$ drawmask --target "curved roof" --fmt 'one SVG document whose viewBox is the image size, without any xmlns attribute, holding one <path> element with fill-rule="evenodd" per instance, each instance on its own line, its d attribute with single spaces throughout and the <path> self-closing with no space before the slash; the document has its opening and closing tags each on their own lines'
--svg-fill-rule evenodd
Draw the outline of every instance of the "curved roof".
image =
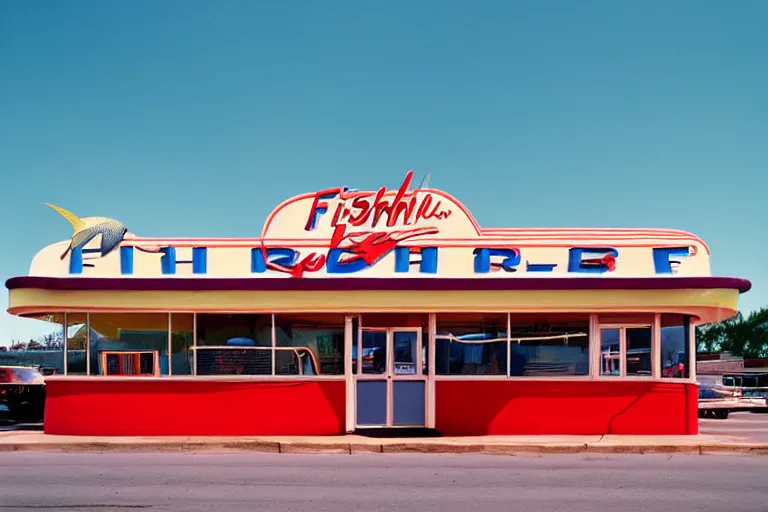
<svg viewBox="0 0 768 512">
<path fill-rule="evenodd" d="M 185 278 L 181 277 L 164 279 L 146 278 L 56 278 L 23 276 L 9 279 L 5 286 L 10 290 L 28 288 L 56 290 L 173 291 L 246 290 L 282 291 L 409 290 L 441 291 L 446 290 L 538 290 L 542 291 L 573 290 L 661 290 L 684 289 L 732 289 L 744 293 L 750 290 L 752 284 L 746 279 L 727 277 L 665 277 L 631 278 L 572 277 L 564 278 L 545 277 L 539 278 L 411 278 L 334 278 L 312 279 L 260 278 L 245 279 L 233 278 Z"/>
</svg>

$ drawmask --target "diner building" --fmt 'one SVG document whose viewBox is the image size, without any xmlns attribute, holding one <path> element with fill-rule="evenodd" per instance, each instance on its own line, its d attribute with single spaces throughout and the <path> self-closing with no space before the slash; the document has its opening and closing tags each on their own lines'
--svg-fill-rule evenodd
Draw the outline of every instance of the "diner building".
<svg viewBox="0 0 768 512">
<path fill-rule="evenodd" d="M 723 320 L 736 313 L 739 295 L 751 288 L 748 280 L 710 275 L 710 248 L 696 235 L 673 229 L 558 228 L 482 228 L 457 198 L 439 190 L 411 187 L 412 171 L 397 190 L 363 191 L 339 187 L 299 195 L 278 205 L 269 215 L 259 238 L 147 238 L 131 234 L 121 222 L 103 217 L 81 217 L 49 204 L 75 228 L 70 239 L 44 247 L 32 260 L 28 275 L 9 279 L 9 313 L 58 323 L 64 333 L 63 374 L 48 377 L 44 429 L 49 434 L 120 436 L 153 435 L 335 435 L 372 429 L 425 428 L 449 436 L 565 434 L 694 434 L 698 433 L 695 325 Z"/>
</svg>

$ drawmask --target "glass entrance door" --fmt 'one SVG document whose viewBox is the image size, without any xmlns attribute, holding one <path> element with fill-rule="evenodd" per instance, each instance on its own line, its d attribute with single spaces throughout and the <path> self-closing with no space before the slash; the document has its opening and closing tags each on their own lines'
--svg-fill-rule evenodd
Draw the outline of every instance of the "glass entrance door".
<svg viewBox="0 0 768 512">
<path fill-rule="evenodd" d="M 425 427 L 425 408 L 426 376 L 420 329 L 404 328 L 363 328 L 357 346 L 352 355 L 356 384 L 356 424 L 357 428 L 376 427 Z"/>
<path fill-rule="evenodd" d="M 392 413 L 390 426 L 404 427 L 409 426 L 425 427 L 425 399 L 426 383 L 424 373 L 422 342 L 420 330 L 392 329 L 391 334 L 393 361 L 391 380 L 390 406 Z"/>
</svg>

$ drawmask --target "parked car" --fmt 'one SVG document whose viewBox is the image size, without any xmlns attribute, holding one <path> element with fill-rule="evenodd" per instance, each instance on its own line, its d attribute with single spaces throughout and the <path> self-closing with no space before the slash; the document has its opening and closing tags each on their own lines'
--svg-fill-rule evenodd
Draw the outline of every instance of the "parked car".
<svg viewBox="0 0 768 512">
<path fill-rule="evenodd" d="M 45 403 L 45 383 L 43 374 L 36 368 L 32 367 L 8 366 L 0 366 L 0 413 L 12 421 L 37 422 L 42 421 Z"/>
<path fill-rule="evenodd" d="M 738 410 L 743 408 L 739 401 L 741 394 L 740 390 L 728 389 L 722 386 L 699 383 L 698 410 L 698 417 L 704 418 L 727 419 L 731 411 Z"/>
<path fill-rule="evenodd" d="M 727 389 L 735 390 L 739 392 L 740 400 L 744 407 L 754 413 L 768 413 L 768 372 L 735 372 L 722 375 L 721 380 L 721 386 Z"/>
</svg>

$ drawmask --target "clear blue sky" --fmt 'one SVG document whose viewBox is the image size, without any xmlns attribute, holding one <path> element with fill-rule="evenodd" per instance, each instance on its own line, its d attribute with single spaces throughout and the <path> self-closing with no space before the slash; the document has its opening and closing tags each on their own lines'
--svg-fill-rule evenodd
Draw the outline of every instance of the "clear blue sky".
<svg viewBox="0 0 768 512">
<path fill-rule="evenodd" d="M 23 275 L 37 249 L 71 235 L 71 226 L 41 203 L 56 203 L 82 216 L 102 215 L 122 220 L 132 232 L 146 236 L 258 236 L 266 215 L 278 202 L 294 194 L 340 184 L 362 188 L 398 185 L 406 170 L 432 174 L 431 185 L 459 196 L 483 226 L 574 226 L 669 227 L 694 231 L 712 246 L 714 274 L 750 278 L 755 288 L 741 298 L 744 311 L 768 304 L 766 173 L 768 154 L 768 2 L 762 0 L 588 1 L 340 1 L 270 2 L 246 1 L 110 1 L 59 0 L 0 2 L 0 169 L 3 187 L 0 278 Z M 0 344 L 46 332 L 47 325 L 4 315 L 0 318 Z"/>
</svg>

